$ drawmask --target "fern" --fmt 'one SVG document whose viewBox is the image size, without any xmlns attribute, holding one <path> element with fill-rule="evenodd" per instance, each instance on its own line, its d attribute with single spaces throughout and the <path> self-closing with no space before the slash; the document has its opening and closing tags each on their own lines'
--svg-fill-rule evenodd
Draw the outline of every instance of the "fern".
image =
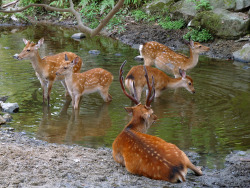
<svg viewBox="0 0 250 188">
<path fill-rule="evenodd" d="M 100 14 L 104 14 L 103 13 L 106 8 L 113 8 L 114 6 L 114 2 L 115 4 L 114 0 L 105 0 L 101 2 L 100 7 Z"/>
</svg>

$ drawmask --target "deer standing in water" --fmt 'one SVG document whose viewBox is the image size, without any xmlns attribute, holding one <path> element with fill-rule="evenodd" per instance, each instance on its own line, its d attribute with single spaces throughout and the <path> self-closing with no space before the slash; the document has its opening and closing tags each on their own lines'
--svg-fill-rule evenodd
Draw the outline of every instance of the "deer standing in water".
<svg viewBox="0 0 250 188">
<path fill-rule="evenodd" d="M 145 105 L 140 104 L 136 98 L 128 94 L 125 89 L 123 83 L 123 66 L 125 65 L 126 61 L 121 65 L 119 78 L 123 93 L 137 105 L 133 107 L 127 107 L 125 108 L 127 112 L 132 113 L 132 119 L 125 127 L 121 133 L 117 137 L 114 141 L 112 146 L 113 150 L 113 157 L 115 161 L 125 166 L 128 171 L 133 174 L 142 175 L 153 179 L 164 180 L 171 182 L 185 181 L 185 177 L 187 173 L 187 167 L 194 171 L 196 175 L 202 175 L 202 171 L 192 164 L 186 154 L 173 144 L 167 142 L 158 137 L 146 134 L 147 131 L 153 122 L 154 123 L 157 119 L 157 118 L 150 106 L 150 104 L 154 98 L 154 81 L 152 81 L 152 85 L 150 86 L 146 67 L 145 70 L 145 75 L 147 82 L 149 92 L 148 93 Z"/>
<path fill-rule="evenodd" d="M 153 41 L 145 43 L 146 44 L 140 45 L 139 50 L 141 55 L 144 59 L 144 65 L 149 66 L 154 65 L 158 68 L 167 72 L 174 75 L 176 78 L 180 76 L 179 73 L 179 69 L 186 71 L 193 68 L 197 65 L 200 53 L 208 51 L 211 48 L 201 45 L 200 43 L 196 42 L 190 41 L 190 57 L 177 53 L 172 50 L 166 46 L 160 43 Z"/>
<path fill-rule="evenodd" d="M 155 97 L 159 97 L 160 96 L 162 91 L 168 88 L 175 89 L 182 87 L 186 89 L 191 93 L 195 93 L 195 90 L 193 85 L 193 81 L 191 77 L 187 76 L 185 71 L 179 70 L 179 73 L 181 77 L 177 78 L 172 78 L 167 75 L 162 71 L 156 68 L 150 67 L 151 66 L 146 66 L 149 78 L 149 82 L 152 83 L 152 76 L 154 77 L 155 85 Z M 128 73 L 125 80 L 125 85 L 132 95 L 135 96 L 133 85 L 133 83 L 136 89 L 136 98 L 140 101 L 142 91 L 147 85 L 146 78 L 145 80 L 144 73 L 144 68 L 142 65 L 138 65 L 131 68 L 131 69 Z"/>
<path fill-rule="evenodd" d="M 99 92 L 105 102 L 109 102 L 112 100 L 112 96 L 109 93 L 109 88 L 113 80 L 113 75 L 109 72 L 101 68 L 96 68 L 80 73 L 73 73 L 72 69 L 78 64 L 80 60 L 77 56 L 73 61 L 69 61 L 69 60 L 66 54 L 65 57 L 65 62 L 62 66 L 55 74 L 59 76 L 64 75 L 65 77 L 65 81 L 70 94 L 71 95 L 73 108 L 77 110 L 79 107 L 80 99 L 83 94 L 87 94 L 96 92 L 97 91 Z"/>
<path fill-rule="evenodd" d="M 48 105 L 49 105 L 52 86 L 55 80 L 60 80 L 66 91 L 66 97 L 68 94 L 68 90 L 65 83 L 64 78 L 64 76 L 60 76 L 56 77 L 56 73 L 59 68 L 64 61 L 65 55 L 66 53 L 70 60 L 72 60 L 77 57 L 79 58 L 79 62 L 77 66 L 74 67 L 73 72 L 80 72 L 81 67 L 82 65 L 82 61 L 79 56 L 71 52 L 63 52 L 55 55 L 49 56 L 47 56 L 43 58 L 40 57 L 38 50 L 44 42 L 44 38 L 43 38 L 39 40 L 37 44 L 33 42 L 23 39 L 24 44 L 26 45 L 21 53 L 19 54 L 14 55 L 14 59 L 15 58 L 19 60 L 30 60 L 32 65 L 41 84 L 43 91 L 43 102 L 48 99 Z"/>
</svg>

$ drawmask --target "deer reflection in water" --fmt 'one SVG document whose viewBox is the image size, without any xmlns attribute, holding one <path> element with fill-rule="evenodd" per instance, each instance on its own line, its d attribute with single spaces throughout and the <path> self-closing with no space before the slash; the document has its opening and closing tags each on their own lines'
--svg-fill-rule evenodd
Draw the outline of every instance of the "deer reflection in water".
<svg viewBox="0 0 250 188">
<path fill-rule="evenodd" d="M 72 110 L 72 113 L 70 115 L 67 111 L 72 99 L 67 99 L 64 104 L 58 116 L 56 117 L 50 112 L 50 108 L 48 106 L 44 106 L 43 111 L 43 116 L 38 129 L 37 134 L 37 138 L 50 142 L 55 143 L 62 143 L 71 144 L 85 140 L 87 138 L 105 136 L 106 132 L 111 126 L 112 124 L 110 116 L 109 117 L 108 106 L 110 104 L 104 103 L 99 107 L 95 112 L 86 114 L 80 114 L 80 110 Z"/>
</svg>

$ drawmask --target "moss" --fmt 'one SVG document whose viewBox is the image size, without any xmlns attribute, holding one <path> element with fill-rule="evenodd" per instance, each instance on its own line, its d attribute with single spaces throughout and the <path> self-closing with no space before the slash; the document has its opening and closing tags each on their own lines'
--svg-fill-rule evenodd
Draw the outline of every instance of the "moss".
<svg viewBox="0 0 250 188">
<path fill-rule="evenodd" d="M 203 11 L 205 12 L 198 13 L 196 17 L 193 20 L 194 24 L 193 22 L 192 24 L 207 28 L 214 34 L 217 32 L 218 28 L 222 27 L 221 26 L 221 16 L 210 11 Z"/>
</svg>

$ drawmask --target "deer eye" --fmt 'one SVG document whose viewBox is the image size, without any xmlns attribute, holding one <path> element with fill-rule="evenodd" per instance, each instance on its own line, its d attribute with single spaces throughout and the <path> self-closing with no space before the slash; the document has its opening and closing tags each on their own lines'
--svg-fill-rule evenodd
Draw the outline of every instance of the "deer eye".
<svg viewBox="0 0 250 188">
<path fill-rule="evenodd" d="M 67 69 L 67 67 L 64 67 L 64 69 Z"/>
</svg>

